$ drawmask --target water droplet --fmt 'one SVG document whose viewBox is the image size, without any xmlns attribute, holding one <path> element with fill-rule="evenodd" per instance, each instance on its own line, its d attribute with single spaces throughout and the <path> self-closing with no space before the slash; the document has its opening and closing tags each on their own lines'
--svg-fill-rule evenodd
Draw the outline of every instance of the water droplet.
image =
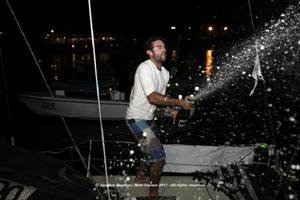
<svg viewBox="0 0 300 200">
<path fill-rule="evenodd" d="M 291 122 L 295 122 L 296 121 L 295 117 L 291 116 L 290 118 L 289 116 L 289 121 Z"/>
</svg>

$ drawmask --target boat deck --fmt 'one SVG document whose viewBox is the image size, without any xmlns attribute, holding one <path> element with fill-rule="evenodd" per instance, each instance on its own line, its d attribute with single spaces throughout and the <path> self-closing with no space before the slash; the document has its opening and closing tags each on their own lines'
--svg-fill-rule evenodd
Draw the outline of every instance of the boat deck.
<svg viewBox="0 0 300 200">
<path fill-rule="evenodd" d="M 194 180 L 192 176 L 181 176 L 163 175 L 161 178 L 159 191 L 160 197 L 159 199 L 189 200 L 214 199 L 220 199 L 225 200 L 230 199 L 225 193 L 221 191 L 217 191 L 213 185 L 201 183 Z M 147 199 L 148 191 L 149 184 L 134 184 L 134 176 L 109 176 L 109 181 L 108 185 L 117 189 L 118 192 L 121 199 L 138 199 Z M 105 176 L 95 176 L 94 179 L 101 187 L 107 187 Z"/>
</svg>

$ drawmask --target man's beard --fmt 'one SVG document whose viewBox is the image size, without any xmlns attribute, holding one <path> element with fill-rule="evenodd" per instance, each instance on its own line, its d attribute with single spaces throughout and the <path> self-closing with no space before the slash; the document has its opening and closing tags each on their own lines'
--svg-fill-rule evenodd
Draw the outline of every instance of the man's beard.
<svg viewBox="0 0 300 200">
<path fill-rule="evenodd" d="M 162 54 L 160 55 L 155 55 L 155 60 L 160 63 L 162 63 L 166 61 L 166 54 Z"/>
</svg>

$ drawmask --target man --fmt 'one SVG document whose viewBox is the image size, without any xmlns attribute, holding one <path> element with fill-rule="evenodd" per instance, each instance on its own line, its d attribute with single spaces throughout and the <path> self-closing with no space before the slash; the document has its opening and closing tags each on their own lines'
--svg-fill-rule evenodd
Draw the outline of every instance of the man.
<svg viewBox="0 0 300 200">
<path fill-rule="evenodd" d="M 158 197 L 158 187 L 162 170 L 165 163 L 165 152 L 163 147 L 156 135 L 157 128 L 153 119 L 156 106 L 179 106 L 189 110 L 192 106 L 192 103 L 188 100 L 191 98 L 187 95 L 184 99 L 172 98 L 165 95 L 166 91 L 166 87 L 169 80 L 169 73 L 162 65 L 166 60 L 166 52 L 165 45 L 161 37 L 155 36 L 148 39 L 144 44 L 144 48 L 149 59 L 141 63 L 135 72 L 134 83 L 130 96 L 130 103 L 126 115 L 126 123 L 139 145 L 143 154 L 137 176 L 135 181 L 140 183 L 145 180 L 145 174 L 146 168 L 149 168 L 149 181 L 150 185 L 149 190 L 149 197 Z M 177 114 L 176 110 L 170 108 L 166 110 L 175 118 Z"/>
</svg>

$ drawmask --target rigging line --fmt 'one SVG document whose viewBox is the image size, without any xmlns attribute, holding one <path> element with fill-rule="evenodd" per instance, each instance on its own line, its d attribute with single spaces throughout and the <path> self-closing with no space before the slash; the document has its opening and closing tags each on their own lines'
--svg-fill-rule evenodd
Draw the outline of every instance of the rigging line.
<svg viewBox="0 0 300 200">
<path fill-rule="evenodd" d="M 263 81 L 263 87 L 264 101 L 267 106 L 267 111 L 268 119 L 271 131 L 270 129 L 269 131 L 271 132 L 273 138 L 273 142 L 275 146 L 275 137 L 274 128 L 272 122 L 271 114 L 268 104 L 268 102 L 265 90 L 265 81 Z M 250 1 L 252 0 L 248 0 L 249 11 L 250 15 L 251 23 L 254 35 L 255 45 L 256 55 L 258 55 L 257 42 L 257 36 L 256 34 L 254 22 L 252 12 L 251 5 Z"/>
<path fill-rule="evenodd" d="M 103 128 L 101 111 L 100 100 L 99 86 L 98 77 L 96 58 L 94 36 L 93 25 L 91 8 L 91 4 L 90 0 L 88 0 L 89 12 L 90 25 L 92 41 L 93 57 L 94 67 L 95 73 L 96 87 L 98 106 L 99 120 L 101 132 L 102 144 L 103 153 L 104 161 L 105 173 L 107 190 L 108 200 L 110 200 L 110 195 L 108 178 L 107 165 L 106 154 L 105 143 L 104 132 Z"/>
<path fill-rule="evenodd" d="M 24 33 L 18 20 L 17 19 L 15 14 L 9 2 L 9 0 L 6 0 L 7 6 L 8 4 L 9 10 L 10 10 L 15 21 L 16 22 L 19 29 L 26 43 L 27 47 L 28 47 L 31 54 L 34 60 L 34 61 L 38 68 L 40 72 L 44 82 L 46 85 L 47 89 L 49 92 L 52 98 L 53 96 L 53 95 L 44 75 L 42 72 L 41 68 L 39 64 L 31 47 Z"/>
<path fill-rule="evenodd" d="M 255 40 L 255 42 L 257 37 L 256 36 L 255 25 L 254 24 L 252 12 L 250 0 L 248 0 L 249 11 L 250 15 L 251 23 L 254 35 Z"/>
<path fill-rule="evenodd" d="M 43 81 L 46 86 L 49 93 L 52 98 L 53 102 L 54 100 L 53 98 L 54 96 L 46 79 L 39 64 L 35 55 L 27 39 L 15 14 L 9 2 L 9 0 L 6 0 L 6 2 L 13 17 L 23 37 L 30 52 L 41 75 L 43 79 Z M 64 118 L 61 114 L 58 113 L 65 127 L 77 152 L 86 170 L 87 168 L 87 166 L 79 149 L 77 146 L 75 141 L 67 124 Z"/>
</svg>

